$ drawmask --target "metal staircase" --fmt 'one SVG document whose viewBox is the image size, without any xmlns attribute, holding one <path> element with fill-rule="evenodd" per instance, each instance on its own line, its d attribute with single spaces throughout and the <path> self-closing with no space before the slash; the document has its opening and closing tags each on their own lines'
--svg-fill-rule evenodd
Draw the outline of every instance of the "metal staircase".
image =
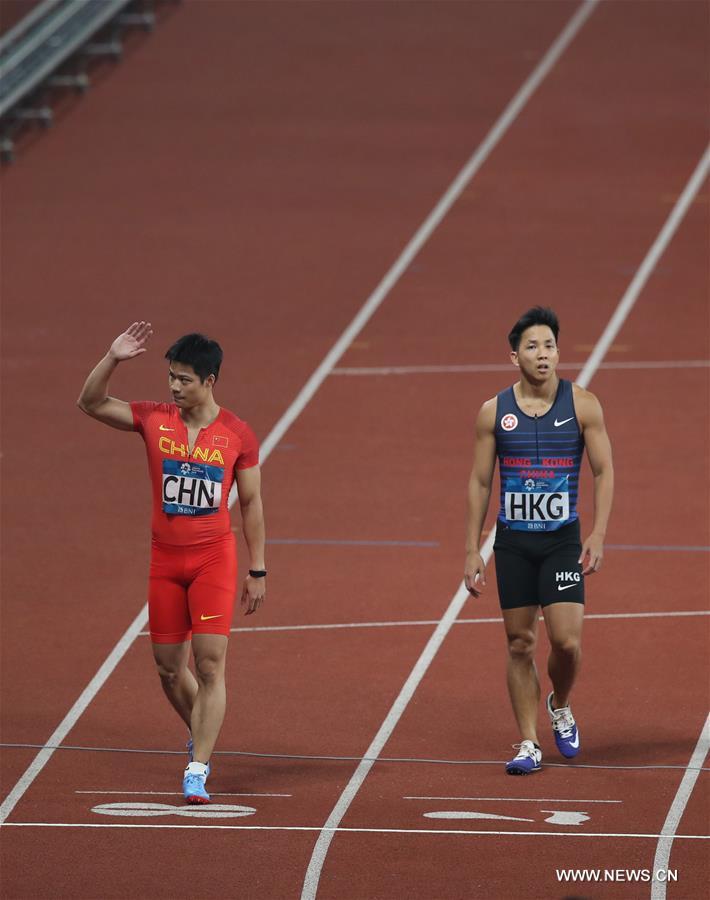
<svg viewBox="0 0 710 900">
<path fill-rule="evenodd" d="M 53 121 L 52 101 L 56 99 L 58 91 L 86 92 L 90 85 L 89 71 L 93 60 L 103 57 L 118 60 L 122 57 L 124 30 L 137 27 L 150 32 L 156 24 L 155 0 L 43 0 L 24 18 L 0 38 L 0 157 L 4 163 L 14 160 L 17 139 L 21 131 L 28 127 L 49 127 Z"/>
</svg>

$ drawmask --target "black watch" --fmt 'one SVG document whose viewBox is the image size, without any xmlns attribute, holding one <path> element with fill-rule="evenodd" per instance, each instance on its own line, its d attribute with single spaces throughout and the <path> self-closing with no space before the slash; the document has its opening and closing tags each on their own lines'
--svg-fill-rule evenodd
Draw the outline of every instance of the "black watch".
<svg viewBox="0 0 710 900">
<path fill-rule="evenodd" d="M 267 574 L 267 570 L 253 570 L 249 569 L 249 575 L 254 578 L 264 578 Z"/>
</svg>

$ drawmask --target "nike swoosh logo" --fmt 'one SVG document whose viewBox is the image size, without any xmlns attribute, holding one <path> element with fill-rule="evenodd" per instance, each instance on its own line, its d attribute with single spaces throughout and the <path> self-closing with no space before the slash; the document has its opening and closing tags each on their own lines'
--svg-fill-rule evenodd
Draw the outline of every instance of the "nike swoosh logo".
<svg viewBox="0 0 710 900">
<path fill-rule="evenodd" d="M 164 431 L 173 432 L 175 429 L 167 427 L 163 425 L 160 425 L 159 428 L 160 431 Z"/>
<path fill-rule="evenodd" d="M 554 425 L 555 427 L 559 427 L 574 419 L 574 416 L 561 421 L 556 420 L 555 418 Z"/>
<path fill-rule="evenodd" d="M 203 614 L 201 616 L 201 621 L 205 621 L 222 617 L 222 614 L 214 615 L 209 615 L 207 616 Z"/>
<path fill-rule="evenodd" d="M 576 749 L 579 747 L 579 733 L 578 731 L 576 735 L 574 741 L 569 741 L 570 746 Z"/>
<path fill-rule="evenodd" d="M 580 583 L 576 582 L 571 584 L 565 585 L 558 585 L 557 587 L 558 591 L 563 591 L 576 586 Z"/>
</svg>

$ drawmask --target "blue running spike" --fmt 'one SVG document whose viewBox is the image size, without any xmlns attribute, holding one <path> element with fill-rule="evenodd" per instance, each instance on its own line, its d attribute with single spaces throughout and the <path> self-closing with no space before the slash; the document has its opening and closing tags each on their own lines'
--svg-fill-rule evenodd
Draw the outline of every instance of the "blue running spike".
<svg viewBox="0 0 710 900">
<path fill-rule="evenodd" d="M 520 745 L 513 745 L 515 749 L 518 749 L 518 753 L 515 758 L 506 764 L 506 773 L 512 775 L 525 775 L 541 770 L 542 751 L 530 740 L 524 740 Z"/>
<path fill-rule="evenodd" d="M 578 728 L 569 706 L 553 709 L 552 704 L 553 692 L 547 696 L 546 707 L 551 720 L 556 746 L 561 755 L 566 758 L 574 758 L 580 750 L 580 740 Z"/>
<path fill-rule="evenodd" d="M 202 775 L 194 773 L 186 772 L 183 781 L 183 794 L 186 801 L 191 804 L 206 804 L 210 803 L 210 797 L 206 790 L 206 775 Z"/>
</svg>

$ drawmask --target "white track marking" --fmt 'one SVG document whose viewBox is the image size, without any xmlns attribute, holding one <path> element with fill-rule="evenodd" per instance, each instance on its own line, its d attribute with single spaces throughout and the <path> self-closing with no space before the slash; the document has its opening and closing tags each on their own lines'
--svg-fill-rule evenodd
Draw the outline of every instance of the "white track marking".
<svg viewBox="0 0 710 900">
<path fill-rule="evenodd" d="M 75 790 L 75 794 L 98 796 L 110 795 L 127 796 L 170 796 L 183 797 L 182 792 L 153 791 L 107 790 L 96 791 L 82 790 Z M 288 798 L 294 796 L 290 794 L 266 793 L 251 793 L 217 792 L 210 790 L 210 796 L 231 797 Z"/>
<path fill-rule="evenodd" d="M 422 814 L 423 817 L 432 819 L 459 820 L 471 819 L 482 820 L 498 820 L 513 821 L 534 822 L 534 819 L 523 817 L 516 817 L 501 815 L 490 813 L 483 813 L 471 811 L 462 811 L 440 811 L 426 812 Z"/>
<path fill-rule="evenodd" d="M 611 833 L 544 831 L 509 831 L 450 829 L 407 829 L 367 827 L 339 827 L 333 831 L 344 834 L 353 833 L 426 835 L 477 836 L 562 837 L 629 839 L 656 839 L 663 836 L 655 833 Z M 143 829 L 178 829 L 248 831 L 318 832 L 323 831 L 323 826 L 277 826 L 181 824 L 93 823 L 23 822 L 7 822 L 2 824 L 2 828 L 22 827 L 55 828 L 120 828 Z M 698 835 L 680 834 L 675 836 L 675 840 L 710 840 L 710 835 Z"/>
<path fill-rule="evenodd" d="M 334 834 L 399 720 L 467 599 L 468 592 L 462 583 L 428 642 L 360 763 L 338 799 L 317 839 L 304 880 L 301 900 L 315 900 L 322 868 Z M 613 314 L 576 381 L 583 387 L 587 387 L 614 339 L 623 325 L 639 294 L 679 225 L 683 215 L 694 198 L 707 174 L 710 163 L 710 146 L 695 170 L 682 194 Z M 589 3 L 580 8 L 572 21 L 555 45 L 559 55 L 594 8 L 594 3 Z M 480 553 L 487 564 L 496 534 L 494 528 L 489 535 Z"/>
<path fill-rule="evenodd" d="M 331 372 L 331 376 L 381 376 L 423 374 L 467 374 L 493 372 L 509 372 L 513 368 L 511 364 L 461 364 L 457 365 L 425 365 L 403 366 L 355 367 L 337 367 Z M 667 360 L 665 361 L 625 361 L 601 363 L 599 370 L 673 369 L 696 368 L 710 368 L 710 360 Z M 559 364 L 557 368 L 561 370 L 582 370 L 584 363 L 565 362 Z"/>
<path fill-rule="evenodd" d="M 292 631 L 327 630 L 369 628 L 424 626 L 435 626 L 439 620 L 401 620 L 395 621 L 340 623 L 239 627 L 231 629 L 231 633 L 287 632 Z M 653 618 L 664 618 L 710 616 L 710 610 L 693 610 L 689 611 L 670 611 L 627 613 L 592 614 L 585 615 L 585 620 Z M 479 618 L 458 618 L 454 625 L 486 624 L 502 622 L 502 617 L 483 617 Z M 149 632 L 140 632 L 144 636 L 148 636 Z M 539 621 L 544 621 L 541 615 Z"/>
<path fill-rule="evenodd" d="M 710 714 L 704 724 L 698 741 L 689 761 L 687 769 L 682 779 L 663 826 L 654 857 L 653 870 L 657 871 L 661 869 L 667 870 L 673 841 L 677 836 L 675 832 L 679 824 L 698 777 L 701 768 L 710 749 Z M 666 894 L 666 885 L 662 882 L 653 882 L 651 894 L 651 900 L 665 900 Z"/>
<path fill-rule="evenodd" d="M 171 816 L 206 819 L 242 818 L 254 815 L 258 811 L 252 807 L 220 804 L 190 805 L 182 804 L 178 806 L 162 803 L 139 803 L 134 801 L 127 803 L 119 803 L 101 804 L 92 808 L 91 812 L 97 815 L 133 818 L 149 818 Z"/>
<path fill-rule="evenodd" d="M 641 291 L 646 284 L 659 259 L 669 244 L 687 210 L 695 198 L 710 169 L 710 146 L 708 146 L 691 177 L 660 232 L 647 254 L 602 335 L 594 348 L 576 382 L 586 388 L 603 358 L 618 334 L 632 309 Z"/>
<path fill-rule="evenodd" d="M 235 628 L 232 632 L 264 632 L 322 630 L 380 627 L 435 626 L 440 620 L 403 620 L 399 621 L 344 623 L 297 625 L 285 626 L 262 626 Z M 710 616 L 710 610 L 700 610 L 696 611 L 672 611 L 629 613 L 585 614 L 585 621 L 590 620 L 690 617 L 701 616 Z M 487 624 L 502 623 L 502 617 L 483 617 L 481 618 L 458 618 L 453 625 Z M 540 616 L 538 621 L 544 621 L 544 617 Z"/>
<path fill-rule="evenodd" d="M 0 826 L 5 820 L 55 752 L 54 746 L 61 744 L 69 732 L 94 698 L 135 640 L 146 623 L 147 607 L 144 607 L 115 646 L 105 661 L 61 722 L 49 738 L 0 806 Z"/>
<path fill-rule="evenodd" d="M 618 550 L 636 552 L 710 552 L 710 546 L 706 545 L 655 545 L 609 544 L 605 544 L 605 550 Z"/>
<path fill-rule="evenodd" d="M 603 613 L 584 615 L 585 620 L 633 619 L 646 618 L 664 618 L 685 617 L 706 616 L 710 615 L 710 610 L 700 610 L 696 611 L 658 612 L 623 613 L 619 614 L 612 613 L 602 614 Z"/>
<path fill-rule="evenodd" d="M 557 799 L 559 798 L 541 798 L 491 797 L 439 796 L 405 796 L 401 799 L 410 800 L 443 801 L 471 801 L 478 802 L 482 801 L 507 802 L 560 803 L 581 803 L 585 804 L 596 803 L 607 804 L 612 803 L 624 803 L 620 800 L 605 800 L 601 799 L 591 800 Z"/>
</svg>

